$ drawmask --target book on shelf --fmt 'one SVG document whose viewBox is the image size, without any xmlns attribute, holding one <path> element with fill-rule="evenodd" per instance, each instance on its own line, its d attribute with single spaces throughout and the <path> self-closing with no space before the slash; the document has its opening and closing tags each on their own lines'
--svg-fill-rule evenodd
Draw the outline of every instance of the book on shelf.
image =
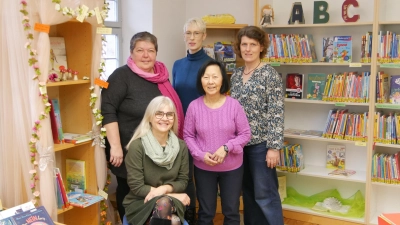
<svg viewBox="0 0 400 225">
<path fill-rule="evenodd" d="M 400 212 L 398 213 L 383 213 L 378 216 L 378 225 L 400 225 Z"/>
<path fill-rule="evenodd" d="M 52 128 L 53 140 L 55 144 L 58 144 L 63 143 L 64 137 L 62 126 L 61 114 L 60 107 L 58 99 L 50 99 L 50 103 L 52 108 L 50 111 L 50 120 L 52 124 Z"/>
<path fill-rule="evenodd" d="M 76 192 L 85 192 L 86 190 L 86 182 L 85 165 L 85 161 L 81 160 L 70 159 L 66 159 L 66 189 L 68 193 L 69 191 Z"/>
<path fill-rule="evenodd" d="M 77 144 L 85 142 L 92 140 L 92 138 L 90 134 L 84 134 L 68 133 L 64 133 L 64 142 L 67 143 Z"/>
<path fill-rule="evenodd" d="M 75 192 L 71 192 L 69 193 L 68 194 L 68 198 L 71 205 L 76 207 L 85 208 L 98 202 L 99 202 L 104 199 L 102 196 L 87 194 L 88 193 Z"/>
<path fill-rule="evenodd" d="M 279 175 L 278 178 L 279 189 L 278 190 L 280 197 L 282 203 L 283 201 L 287 196 L 286 183 L 286 176 L 282 175 Z"/>
<path fill-rule="evenodd" d="M 298 172 L 303 169 L 304 169 L 304 156 L 302 152 L 302 148 L 301 145 L 297 144 L 290 144 L 287 142 L 285 142 L 283 147 L 280 151 L 280 159 L 276 167 L 278 170 L 292 172 Z"/>
<path fill-rule="evenodd" d="M 361 63 L 371 63 L 372 44 L 372 32 L 367 32 L 366 34 L 361 37 L 361 57 L 360 59 Z"/>
<path fill-rule="evenodd" d="M 223 41 L 221 42 L 216 42 L 214 45 L 214 49 L 215 59 L 220 62 L 224 63 L 226 71 L 227 72 L 233 72 L 233 71 L 236 67 L 236 54 L 235 54 L 232 42 Z"/>
<path fill-rule="evenodd" d="M 14 225 L 54 225 L 54 223 L 44 206 L 40 206 L 37 208 L 31 209 L 27 211 L 14 215 L 12 218 Z"/>
<path fill-rule="evenodd" d="M 322 62 L 329 62 L 329 63 L 333 62 L 333 41 L 334 41 L 333 37 L 323 37 L 322 42 L 323 46 L 322 50 Z"/>
<path fill-rule="evenodd" d="M 215 59 L 214 46 L 212 45 L 205 45 L 207 46 L 203 46 L 203 49 L 204 51 L 210 58 Z"/>
<path fill-rule="evenodd" d="M 59 66 L 63 66 L 68 69 L 67 60 L 66 49 L 65 45 L 65 41 L 64 37 L 50 37 L 50 58 L 49 71 L 59 71 Z"/>
<path fill-rule="evenodd" d="M 355 170 L 343 169 L 336 169 L 332 171 L 327 174 L 330 175 L 335 176 L 333 175 L 343 176 L 347 177 L 352 175 L 356 173 L 356 171 Z"/>
<path fill-rule="evenodd" d="M 390 95 L 389 99 L 390 103 L 395 104 L 400 104 L 400 75 L 392 75 L 390 79 Z"/>
<path fill-rule="evenodd" d="M 57 190 L 56 194 L 55 192 L 57 199 L 57 206 L 63 208 L 67 208 L 69 207 L 69 203 L 67 195 L 67 193 L 59 168 L 54 168 L 54 175 L 57 182 L 57 187 L 56 185 Z M 59 193 L 61 198 L 60 200 L 59 198 Z"/>
<path fill-rule="evenodd" d="M 327 151 L 326 168 L 335 169 L 345 169 L 345 156 L 346 150 L 344 145 L 327 145 Z"/>
<path fill-rule="evenodd" d="M 379 182 L 389 184 L 400 184 L 400 156 L 399 158 L 400 151 L 394 154 L 378 153 L 380 152 L 373 154 L 372 158 L 371 171 L 372 169 L 371 179 L 375 182 Z"/>
<path fill-rule="evenodd" d="M 350 36 L 334 36 L 333 47 L 333 62 L 336 63 L 348 63 L 352 62 L 352 37 Z"/>
<path fill-rule="evenodd" d="M 288 98 L 298 99 L 302 99 L 303 95 L 303 91 L 304 85 L 303 87 L 304 81 L 304 76 L 303 74 L 295 73 L 288 73 L 286 77 L 286 93 L 285 97 Z"/>
<path fill-rule="evenodd" d="M 307 99 L 312 100 L 322 100 L 323 95 L 324 93 L 327 75 L 326 74 L 322 74 L 312 73 L 313 74 L 308 74 L 307 93 Z"/>
<path fill-rule="evenodd" d="M 379 71 L 377 74 L 376 79 L 376 103 L 388 103 L 389 101 L 389 75 L 384 73 L 383 71 Z"/>
</svg>

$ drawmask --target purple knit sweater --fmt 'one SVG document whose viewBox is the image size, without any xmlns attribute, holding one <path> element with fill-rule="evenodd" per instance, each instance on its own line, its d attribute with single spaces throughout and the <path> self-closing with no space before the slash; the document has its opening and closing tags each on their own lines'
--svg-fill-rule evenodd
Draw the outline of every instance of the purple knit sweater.
<svg viewBox="0 0 400 225">
<path fill-rule="evenodd" d="M 184 128 L 184 139 L 187 144 L 191 154 L 194 159 L 194 165 L 201 169 L 209 171 L 230 171 L 239 168 L 243 162 L 243 147 L 247 144 L 251 137 L 250 127 L 245 113 L 241 105 L 237 100 L 227 96 L 225 103 L 220 107 L 216 109 L 210 109 L 205 105 L 203 95 L 190 103 L 186 114 Z M 204 157 L 206 152 L 214 153 L 217 149 L 224 145 L 228 145 L 229 153 L 222 164 L 218 164 L 214 166 L 210 166 L 204 163 Z"/>
</svg>

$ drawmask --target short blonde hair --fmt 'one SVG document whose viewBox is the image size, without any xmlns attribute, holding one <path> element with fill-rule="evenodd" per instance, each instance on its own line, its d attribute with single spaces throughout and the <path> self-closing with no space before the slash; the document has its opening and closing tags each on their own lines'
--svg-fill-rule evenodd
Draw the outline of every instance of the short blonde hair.
<svg viewBox="0 0 400 225">
<path fill-rule="evenodd" d="M 136 129 L 131 139 L 125 149 L 129 149 L 129 144 L 130 146 L 131 142 L 146 135 L 147 133 L 151 131 L 151 123 L 152 119 L 155 115 L 156 111 L 158 111 L 162 108 L 166 106 L 168 106 L 174 113 L 174 120 L 173 125 L 171 129 L 175 134 L 177 134 L 178 128 L 178 121 L 176 108 L 173 102 L 169 97 L 163 96 L 159 96 L 152 99 L 147 107 L 143 118 L 139 125 Z"/>
<path fill-rule="evenodd" d="M 202 19 L 198 18 L 191 18 L 185 23 L 183 29 L 185 33 L 186 31 L 188 26 L 191 25 L 195 25 L 199 28 L 201 32 L 206 33 L 206 25 L 204 21 Z"/>
</svg>

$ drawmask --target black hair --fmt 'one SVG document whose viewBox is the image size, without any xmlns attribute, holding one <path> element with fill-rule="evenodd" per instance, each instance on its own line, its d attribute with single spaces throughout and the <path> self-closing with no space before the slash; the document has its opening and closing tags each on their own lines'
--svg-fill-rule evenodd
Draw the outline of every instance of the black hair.
<svg viewBox="0 0 400 225">
<path fill-rule="evenodd" d="M 213 60 L 209 60 L 204 63 L 199 70 L 197 75 L 196 86 L 197 89 L 200 95 L 205 95 L 205 92 L 202 85 L 201 79 L 204 75 L 206 70 L 209 66 L 215 65 L 219 67 L 221 72 L 222 78 L 222 84 L 220 89 L 220 93 L 223 94 L 227 93 L 229 91 L 230 87 L 230 81 L 228 76 L 226 72 L 224 64 L 218 61 L 211 59 Z"/>
</svg>

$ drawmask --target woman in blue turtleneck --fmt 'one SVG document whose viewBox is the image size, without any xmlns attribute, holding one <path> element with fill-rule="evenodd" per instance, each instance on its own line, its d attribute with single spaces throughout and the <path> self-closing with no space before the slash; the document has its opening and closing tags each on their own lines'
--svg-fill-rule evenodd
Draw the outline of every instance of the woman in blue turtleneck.
<svg viewBox="0 0 400 225">
<path fill-rule="evenodd" d="M 187 52 L 187 56 L 174 62 L 172 73 L 173 73 L 173 86 L 181 100 L 184 113 L 185 115 L 189 104 L 200 96 L 196 88 L 196 84 L 197 74 L 201 66 L 207 61 L 211 59 L 203 50 L 202 46 L 206 36 L 206 25 L 201 19 L 193 18 L 187 21 L 184 26 L 184 40 L 186 44 Z M 193 181 L 193 159 L 189 153 L 189 179 L 186 192 L 191 200 L 191 204 L 187 210 L 186 209 L 185 219 L 190 225 L 195 224 L 196 217 L 195 212 L 196 202 L 195 187 Z"/>
</svg>

